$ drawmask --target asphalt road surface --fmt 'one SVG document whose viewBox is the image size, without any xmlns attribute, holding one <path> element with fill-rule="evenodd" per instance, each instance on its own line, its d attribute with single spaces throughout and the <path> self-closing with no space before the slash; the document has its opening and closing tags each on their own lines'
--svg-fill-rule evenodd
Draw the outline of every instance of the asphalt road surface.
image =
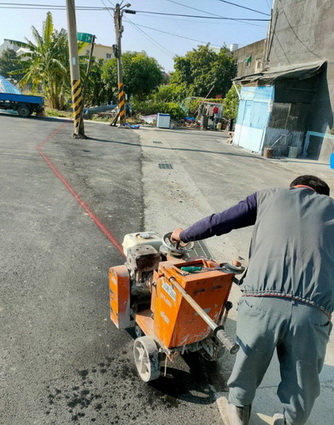
<svg viewBox="0 0 334 425">
<path fill-rule="evenodd" d="M 207 377 L 207 370 L 197 358 L 181 359 L 167 370 L 167 376 L 147 385 L 137 377 L 132 355 L 133 333 L 116 329 L 109 317 L 108 268 L 125 262 L 119 247 L 125 233 L 142 230 L 144 225 L 144 206 L 141 161 L 142 150 L 137 132 L 113 128 L 107 125 L 86 124 L 86 132 L 91 138 L 87 140 L 72 139 L 73 124 L 63 120 L 30 118 L 26 119 L 7 114 L 0 114 L 0 194 L 1 269 L 0 303 L 1 340 L 0 349 L 0 423 L 6 425 L 61 424 L 176 424 L 220 424 L 221 420 L 215 401 L 215 392 Z"/>
<path fill-rule="evenodd" d="M 142 230 L 158 232 L 162 235 L 176 227 L 185 227 L 204 216 L 229 207 L 256 190 L 271 186 L 285 186 L 299 174 L 316 174 L 325 179 L 334 191 L 334 175 L 327 165 L 311 161 L 264 159 L 253 153 L 227 144 L 225 133 L 142 128 L 138 131 L 111 127 L 104 124 L 85 123 L 87 140 L 72 139 L 73 124 L 63 120 L 20 117 L 3 113 L 0 117 L 0 274 L 0 425 L 63 425 L 67 424 L 168 425 L 214 425 L 223 424 L 216 400 L 224 392 L 234 359 L 228 355 L 218 364 L 204 362 L 196 356 L 182 358 L 168 367 L 166 375 L 149 384 L 142 382 L 136 372 L 133 359 L 133 332 L 116 329 L 109 317 L 108 269 L 124 263 L 120 245 L 125 234 Z M 214 258 L 220 261 L 229 261 L 239 256 L 246 261 L 251 229 L 247 228 L 223 237 L 210 239 L 207 244 Z M 277 378 L 270 375 L 258 391 L 259 397 L 254 409 L 269 418 L 278 406 L 275 397 Z M 234 306 L 226 329 L 233 335 L 236 315 Z M 334 364 L 332 341 L 327 364 Z M 238 288 L 234 287 L 231 295 L 236 307 Z M 256 425 L 270 423 L 261 419 Z"/>
</svg>

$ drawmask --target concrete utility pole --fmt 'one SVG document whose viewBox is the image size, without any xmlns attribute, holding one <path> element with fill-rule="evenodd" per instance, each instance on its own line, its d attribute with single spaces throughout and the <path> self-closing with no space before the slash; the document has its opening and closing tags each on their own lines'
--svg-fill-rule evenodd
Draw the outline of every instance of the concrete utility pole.
<svg viewBox="0 0 334 425">
<path fill-rule="evenodd" d="M 86 74 L 83 85 L 82 105 L 83 109 L 85 104 L 86 99 L 86 95 L 88 82 L 88 78 L 90 73 L 92 61 L 93 59 L 93 53 L 95 44 L 96 36 L 94 35 L 93 34 L 91 46 L 87 68 Z"/>
<path fill-rule="evenodd" d="M 71 85 L 74 128 L 73 136 L 77 138 L 85 138 L 83 119 L 82 115 L 83 101 L 81 90 L 80 74 L 78 53 L 77 40 L 77 35 L 75 11 L 75 0 L 66 0 L 67 18 L 69 51 L 70 61 Z"/>
<path fill-rule="evenodd" d="M 121 126 L 125 121 L 126 116 L 125 113 L 125 96 L 123 80 L 122 66 L 121 53 L 122 55 L 121 46 L 121 40 L 122 34 L 124 29 L 122 23 L 123 9 L 131 6 L 131 4 L 127 4 L 122 7 L 117 3 L 114 10 L 114 22 L 116 37 L 116 44 L 114 50 L 115 57 L 117 58 L 117 63 L 118 85 L 118 113 Z M 129 10 L 125 10 L 126 13 L 130 13 L 134 14 L 136 12 Z"/>
</svg>

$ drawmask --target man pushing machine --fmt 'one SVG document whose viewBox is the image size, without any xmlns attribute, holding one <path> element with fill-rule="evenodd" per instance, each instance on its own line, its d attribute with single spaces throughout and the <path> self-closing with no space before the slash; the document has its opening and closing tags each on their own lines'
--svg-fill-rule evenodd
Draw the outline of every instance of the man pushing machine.
<svg viewBox="0 0 334 425">
<path fill-rule="evenodd" d="M 334 200 L 329 196 L 330 190 L 327 184 L 316 176 L 304 175 L 292 181 L 289 188 L 261 190 L 250 195 L 236 205 L 220 213 L 213 214 L 200 220 L 184 230 L 179 228 L 174 230 L 170 238 L 176 242 L 186 242 L 199 240 L 228 233 L 232 230 L 254 225 L 250 247 L 248 269 L 241 285 L 242 295 L 238 303 L 237 341 L 240 346 L 232 372 L 228 381 L 229 391 L 228 414 L 230 425 L 248 425 L 251 413 L 251 407 L 257 388 L 260 384 L 276 350 L 280 366 L 281 381 L 276 391 L 284 409 L 281 414 L 274 414 L 273 425 L 305 425 L 320 391 L 319 374 L 323 366 L 327 344 L 332 327 L 331 316 L 334 309 Z"/>
</svg>

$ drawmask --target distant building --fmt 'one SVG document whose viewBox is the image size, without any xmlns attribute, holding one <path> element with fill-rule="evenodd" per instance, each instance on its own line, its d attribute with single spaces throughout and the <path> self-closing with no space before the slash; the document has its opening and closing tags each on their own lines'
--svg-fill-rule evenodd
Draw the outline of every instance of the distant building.
<svg viewBox="0 0 334 425">
<path fill-rule="evenodd" d="M 106 60 L 110 59 L 114 57 L 113 47 L 105 45 L 99 44 L 94 45 L 93 55 L 98 59 L 102 59 Z M 15 51 L 19 55 L 26 53 L 29 49 L 22 47 L 10 42 L 10 41 L 5 39 L 3 43 L 0 46 L 0 56 L 4 50 L 11 49 Z M 83 48 L 79 51 L 79 55 L 89 55 L 91 48 L 91 44 L 85 44 Z"/>
<path fill-rule="evenodd" d="M 4 51 L 10 49 L 15 51 L 16 53 L 19 48 L 20 47 L 13 43 L 12 43 L 8 40 L 5 39 L 3 43 L 1 44 L 0 45 L 0 57 Z"/>
<path fill-rule="evenodd" d="M 327 162 L 334 149 L 333 105 L 334 101 L 334 1 L 322 0 L 307 0 L 295 2 L 288 0 L 282 0 L 274 3 L 267 39 L 265 43 L 262 69 L 252 73 L 240 66 L 235 82 L 241 84 L 240 94 L 241 96 L 233 143 L 263 154 L 264 148 L 271 148 L 281 155 L 298 155 Z"/>
<path fill-rule="evenodd" d="M 100 59 L 108 60 L 114 58 L 114 53 L 113 48 L 114 47 L 105 45 L 99 44 L 94 44 L 93 55 L 95 58 Z M 83 48 L 79 51 L 79 56 L 85 55 L 89 55 L 90 53 L 91 48 L 92 44 L 90 42 L 89 44 L 85 44 Z"/>
<path fill-rule="evenodd" d="M 264 39 L 248 45 L 234 50 L 231 49 L 234 60 L 235 58 L 236 70 L 236 76 L 240 77 L 244 75 L 253 74 L 259 72 L 263 69 L 263 65 L 265 48 L 265 39 Z"/>
<path fill-rule="evenodd" d="M 16 44 L 11 42 L 10 41 L 5 39 L 3 44 L 0 45 L 0 56 L 6 50 L 10 49 L 15 51 L 17 56 L 21 56 L 29 52 L 31 51 L 29 49 L 24 47 L 20 47 Z M 28 60 L 28 57 L 24 58 L 21 57 L 21 60 Z M 22 43 L 18 41 L 17 41 L 17 43 Z"/>
<path fill-rule="evenodd" d="M 27 61 L 29 60 L 29 56 L 24 56 L 28 53 L 31 53 L 31 50 L 27 48 L 23 47 L 21 47 L 16 51 L 16 55 L 23 61 Z"/>
</svg>

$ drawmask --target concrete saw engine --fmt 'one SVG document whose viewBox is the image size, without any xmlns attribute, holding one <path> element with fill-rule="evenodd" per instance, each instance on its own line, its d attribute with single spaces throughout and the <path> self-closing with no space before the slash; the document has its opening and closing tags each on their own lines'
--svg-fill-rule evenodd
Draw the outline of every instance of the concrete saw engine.
<svg viewBox="0 0 334 425">
<path fill-rule="evenodd" d="M 156 232 L 139 232 L 125 235 L 122 245 L 126 259 L 125 265 L 111 267 L 109 273 L 110 305 L 110 317 L 118 329 L 135 327 L 136 338 L 134 342 L 134 358 L 138 373 L 143 381 L 148 382 L 159 378 L 162 362 L 166 369 L 168 361 L 172 361 L 179 354 L 198 351 L 208 360 L 217 360 L 223 351 L 227 350 L 232 354 L 236 353 L 239 347 L 225 332 L 224 327 L 228 313 L 232 306 L 228 298 L 235 275 L 245 270 L 240 264 L 218 263 L 210 259 L 210 255 L 203 242 L 196 242 L 175 244 L 170 240 L 171 232 L 161 237 Z"/>
</svg>

